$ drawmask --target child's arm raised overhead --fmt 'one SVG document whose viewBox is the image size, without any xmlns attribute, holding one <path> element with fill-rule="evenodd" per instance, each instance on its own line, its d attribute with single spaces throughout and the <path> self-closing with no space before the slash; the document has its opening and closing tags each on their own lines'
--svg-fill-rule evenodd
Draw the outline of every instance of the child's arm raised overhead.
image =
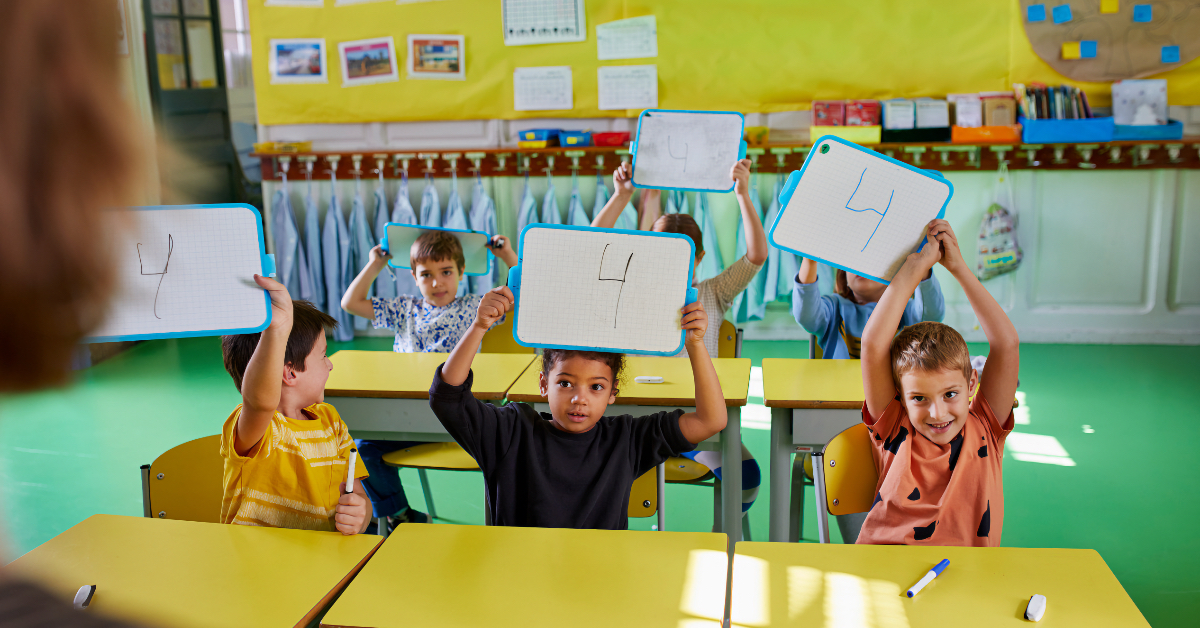
<svg viewBox="0 0 1200 628">
<path fill-rule="evenodd" d="M 602 209 L 594 218 L 590 226 L 600 228 L 613 228 L 622 212 L 628 204 L 633 194 L 633 188 L 631 180 L 632 174 L 632 166 L 628 163 L 623 163 L 613 172 L 614 191 L 613 195 Z"/>
<path fill-rule="evenodd" d="M 638 229 L 645 231 L 652 231 L 654 224 L 661 215 L 661 190 L 657 189 L 644 189 L 641 196 L 642 204 L 639 220 Z"/>
<path fill-rule="evenodd" d="M 735 193 L 740 207 L 747 250 L 745 255 L 748 261 L 756 265 L 762 265 L 767 261 L 769 250 L 761 221 L 750 197 L 750 167 L 752 162 L 748 159 L 744 159 L 731 166 L 731 177 L 735 182 Z"/>
<path fill-rule="evenodd" d="M 272 319 L 267 329 L 261 332 L 260 339 L 243 375 L 241 390 L 243 402 L 242 408 L 236 424 L 234 445 L 236 453 L 243 456 L 261 440 L 280 402 L 283 376 L 286 367 L 285 358 L 287 344 L 292 326 L 293 307 L 291 298 L 285 286 L 272 279 L 255 274 L 254 279 L 259 286 L 268 291 L 272 308 Z"/>
<path fill-rule="evenodd" d="M 508 312 L 513 308 L 514 297 L 508 286 L 501 286 L 484 294 L 480 302 L 473 325 L 460 339 L 442 368 L 442 381 L 452 386 L 460 386 L 466 381 L 475 355 L 478 351 L 485 333 Z"/>
<path fill-rule="evenodd" d="M 719 379 L 703 341 L 708 324 L 708 317 L 701 303 L 697 301 L 685 306 L 682 310 L 681 328 L 688 330 L 685 342 L 694 378 L 696 411 L 681 415 L 679 421 L 681 433 L 690 443 L 697 444 L 709 438 L 726 427 L 727 419 L 726 405 Z"/>
<path fill-rule="evenodd" d="M 956 279 L 964 291 L 989 342 L 989 350 L 985 375 L 981 380 L 978 390 L 1003 424 L 1010 413 L 1017 386 L 1019 367 L 1019 337 L 1015 328 L 1001 307 L 970 270 L 962 257 L 956 237 L 946 220 L 933 220 L 929 226 L 929 237 L 937 239 L 943 251 L 941 263 Z"/>
<path fill-rule="evenodd" d="M 517 256 L 511 245 L 509 238 L 503 236 L 497 235 L 492 237 L 488 245 L 494 255 L 504 261 L 506 265 L 510 268 L 517 266 L 519 261 Z"/>
<path fill-rule="evenodd" d="M 374 313 L 371 299 L 367 295 L 371 285 L 387 263 L 393 257 L 388 253 L 384 252 L 380 244 L 371 249 L 369 262 L 352 282 L 341 300 L 341 305 L 344 310 L 352 314 L 369 319 L 374 319 Z"/>
</svg>

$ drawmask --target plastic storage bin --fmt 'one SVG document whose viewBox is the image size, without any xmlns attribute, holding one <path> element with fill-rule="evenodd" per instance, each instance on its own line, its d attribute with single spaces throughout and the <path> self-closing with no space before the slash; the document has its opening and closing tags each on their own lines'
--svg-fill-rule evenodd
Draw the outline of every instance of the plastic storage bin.
<svg viewBox="0 0 1200 628">
<path fill-rule="evenodd" d="M 949 142 L 951 138 L 951 127 L 933 127 L 931 128 L 897 129 L 883 129 L 882 134 L 882 141 L 889 143 L 924 142 Z"/>
<path fill-rule="evenodd" d="M 969 144 L 974 143 L 1020 143 L 1022 130 L 1021 125 L 1008 125 L 1010 126 L 951 127 L 951 141 L 955 143 Z"/>
<path fill-rule="evenodd" d="M 814 145 L 821 136 L 830 135 L 837 137 L 862 145 L 881 144 L 881 126 L 810 126 L 810 136 Z"/>
<path fill-rule="evenodd" d="M 1168 124 L 1162 125 L 1135 126 L 1129 125 L 1114 125 L 1113 140 L 1182 140 L 1185 128 L 1181 122 L 1171 119 Z"/>
<path fill-rule="evenodd" d="M 621 146 L 628 142 L 630 137 L 630 132 L 606 132 L 602 133 L 592 133 L 592 141 L 594 146 Z"/>
<path fill-rule="evenodd" d="M 551 146 L 558 146 L 558 141 L 559 129 L 530 129 L 518 132 L 518 144 L 520 148 L 543 148 Z"/>
<path fill-rule="evenodd" d="M 1018 119 L 1022 126 L 1022 141 L 1027 144 L 1074 143 L 1085 142 L 1105 142 L 1112 141 L 1114 137 L 1114 122 L 1112 117 L 1098 118 L 1058 120 L 1051 119 L 1039 120 Z"/>
<path fill-rule="evenodd" d="M 592 141 L 591 139 L 592 135 L 590 131 L 569 131 L 565 130 L 558 133 L 559 145 L 564 147 L 571 146 L 579 147 L 590 146 Z"/>
</svg>

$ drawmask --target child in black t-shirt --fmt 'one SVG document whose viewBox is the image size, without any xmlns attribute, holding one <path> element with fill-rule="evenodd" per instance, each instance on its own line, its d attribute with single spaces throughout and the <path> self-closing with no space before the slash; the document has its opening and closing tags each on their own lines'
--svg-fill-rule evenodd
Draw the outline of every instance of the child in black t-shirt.
<svg viewBox="0 0 1200 628">
<path fill-rule="evenodd" d="M 475 458 L 484 475 L 491 521 L 496 525 L 614 529 L 628 529 L 628 497 L 634 480 L 669 457 L 687 451 L 726 427 L 726 409 L 718 377 L 703 341 L 709 319 L 698 301 L 682 308 L 681 328 L 688 331 L 685 342 L 695 380 L 696 412 L 677 410 L 636 418 L 629 415 L 604 417 L 605 409 L 616 400 L 623 359 L 621 354 L 547 349 L 544 353 L 540 386 L 550 405 L 551 414 L 538 413 L 526 403 L 511 403 L 501 408 L 476 400 L 471 393 L 471 364 L 486 330 L 513 308 L 513 295 L 507 287 L 497 288 L 483 296 L 473 326 L 460 340 L 444 365 L 438 368 L 430 392 L 430 407 L 451 435 Z"/>
</svg>

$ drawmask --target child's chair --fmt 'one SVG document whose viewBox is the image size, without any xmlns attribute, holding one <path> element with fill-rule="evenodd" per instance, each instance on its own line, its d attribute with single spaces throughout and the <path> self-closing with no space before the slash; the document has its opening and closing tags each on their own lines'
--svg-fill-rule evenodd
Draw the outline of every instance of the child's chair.
<svg viewBox="0 0 1200 628">
<path fill-rule="evenodd" d="M 873 458 L 869 432 L 865 424 L 859 423 L 844 430 L 828 442 L 821 452 L 812 454 L 812 466 L 818 516 L 818 539 L 820 543 L 830 543 L 828 514 L 842 515 L 869 511 L 872 506 L 878 477 Z"/>
<path fill-rule="evenodd" d="M 145 517 L 219 523 L 222 497 L 223 458 L 220 453 L 220 435 L 214 435 L 193 440 L 177 446 L 160 455 L 151 465 L 141 465 L 142 492 Z"/>
<path fill-rule="evenodd" d="M 427 476 L 427 470 L 432 469 L 452 471 L 480 471 L 476 462 L 456 441 L 424 443 L 385 454 L 382 459 L 385 464 L 400 468 L 416 468 L 418 473 L 430 520 L 438 518 Z M 381 535 L 387 537 L 387 526 L 386 517 L 380 517 L 376 522 Z M 485 508 L 485 518 L 489 511 Z M 484 521 L 489 526 L 491 521 Z"/>
<path fill-rule="evenodd" d="M 642 518 L 654 516 L 658 511 L 657 496 L 657 475 L 656 470 L 652 469 L 636 479 L 632 484 L 628 507 L 628 516 L 632 518 Z"/>
</svg>

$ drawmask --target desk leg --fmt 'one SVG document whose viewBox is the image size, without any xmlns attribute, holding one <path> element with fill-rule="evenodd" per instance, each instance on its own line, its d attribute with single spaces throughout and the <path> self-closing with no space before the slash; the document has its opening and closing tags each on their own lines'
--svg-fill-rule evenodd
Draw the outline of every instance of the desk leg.
<svg viewBox="0 0 1200 628">
<path fill-rule="evenodd" d="M 791 430 L 792 410 L 784 408 L 771 408 L 771 439 L 769 470 L 770 487 L 769 492 L 769 542 L 786 542 L 788 538 L 790 493 L 790 459 L 792 447 Z"/>
<path fill-rule="evenodd" d="M 659 464 L 656 468 L 656 473 L 657 487 L 656 491 L 657 495 L 657 517 L 658 531 L 665 531 L 665 462 Z"/>
<path fill-rule="evenodd" d="M 722 448 L 722 485 L 730 488 L 722 490 L 723 508 L 722 530 L 728 535 L 730 553 L 734 548 L 734 544 L 741 540 L 742 506 L 742 459 L 740 429 L 740 407 L 727 407 L 727 426 L 722 432 L 721 444 Z"/>
</svg>

